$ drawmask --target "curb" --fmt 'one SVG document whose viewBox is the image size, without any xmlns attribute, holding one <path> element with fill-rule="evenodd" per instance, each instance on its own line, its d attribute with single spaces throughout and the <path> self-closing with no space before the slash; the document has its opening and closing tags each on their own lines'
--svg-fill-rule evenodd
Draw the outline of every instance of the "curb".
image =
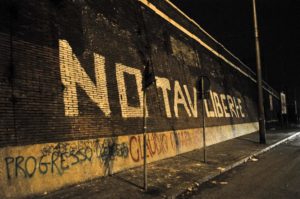
<svg viewBox="0 0 300 199">
<path fill-rule="evenodd" d="M 253 153 L 245 158 L 242 159 L 226 167 L 220 171 L 216 171 L 212 174 L 209 175 L 194 182 L 190 184 L 191 187 L 195 187 L 195 183 L 198 186 L 220 175 L 242 164 L 247 162 L 250 159 L 254 157 L 262 154 L 278 146 L 279 145 L 288 141 L 291 140 L 299 135 L 300 135 L 300 132 L 295 132 L 294 134 L 279 141 L 263 149 Z M 189 189 L 186 189 L 188 188 L 184 189 L 172 194 L 172 195 L 167 196 L 168 199 L 175 199 L 175 198 L 183 193 Z"/>
</svg>

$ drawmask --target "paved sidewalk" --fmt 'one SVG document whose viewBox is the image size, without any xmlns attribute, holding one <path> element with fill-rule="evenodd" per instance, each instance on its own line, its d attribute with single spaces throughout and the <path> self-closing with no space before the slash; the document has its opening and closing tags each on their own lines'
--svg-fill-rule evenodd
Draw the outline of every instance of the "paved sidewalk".
<svg viewBox="0 0 300 199">
<path fill-rule="evenodd" d="M 293 130 L 285 130 L 269 131 L 267 134 L 267 145 L 262 145 L 258 143 L 258 133 L 254 133 L 224 142 L 207 147 L 207 164 L 203 164 L 203 150 L 197 150 L 183 154 L 170 158 L 152 163 L 148 164 L 148 180 L 149 188 L 148 192 L 144 192 L 142 188 L 143 184 L 143 167 L 139 167 L 115 174 L 111 176 L 99 178 L 73 186 L 64 188 L 54 192 L 48 193 L 41 198 L 99 198 L 103 199 L 108 198 L 174 198 L 186 190 L 198 186 L 202 183 L 246 161 L 252 156 L 264 152 L 286 140 L 289 136 L 295 136 L 300 130 L 295 129 Z"/>
</svg>

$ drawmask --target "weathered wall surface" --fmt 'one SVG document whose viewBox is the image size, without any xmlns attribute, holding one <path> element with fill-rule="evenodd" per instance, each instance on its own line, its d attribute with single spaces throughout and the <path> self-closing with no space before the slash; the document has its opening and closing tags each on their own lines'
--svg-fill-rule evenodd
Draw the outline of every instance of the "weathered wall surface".
<svg viewBox="0 0 300 199">
<path fill-rule="evenodd" d="M 142 148 L 143 116 L 143 94 L 142 87 L 144 68 L 149 67 L 157 82 L 148 88 L 145 107 L 146 111 L 148 137 L 147 146 L 150 162 L 168 157 L 202 147 L 201 127 L 202 109 L 198 99 L 196 82 L 200 74 L 206 74 L 211 80 L 211 90 L 204 106 L 207 126 L 207 141 L 209 145 L 249 133 L 257 131 L 256 86 L 252 72 L 216 42 L 199 29 L 165 1 L 151 2 L 131 0 L 121 1 L 112 0 L 94 1 L 43 0 L 39 1 L 1 1 L 0 12 L 0 173 L 0 197 L 19 197 L 54 190 L 64 186 L 136 166 L 141 165 L 143 156 Z M 273 94 L 273 103 L 277 103 L 276 94 Z M 274 105 L 272 111 L 276 112 L 278 107 Z"/>
<path fill-rule="evenodd" d="M 105 138 L 71 141 L 55 143 L 47 143 L 24 146 L 9 147 L 0 149 L 0 155 L 3 159 L 0 168 L 0 179 L 2 183 L 2 197 L 14 197 L 36 193 L 42 193 L 67 185 L 116 172 L 143 164 L 143 136 L 140 134 Z M 147 146 L 147 161 L 151 162 L 193 150 L 203 145 L 202 135 L 202 129 L 196 128 L 183 130 L 148 133 Z M 207 144 L 210 145 L 237 136 L 243 135 L 251 132 L 258 127 L 252 123 L 248 124 L 230 125 L 225 126 L 207 127 Z"/>
</svg>

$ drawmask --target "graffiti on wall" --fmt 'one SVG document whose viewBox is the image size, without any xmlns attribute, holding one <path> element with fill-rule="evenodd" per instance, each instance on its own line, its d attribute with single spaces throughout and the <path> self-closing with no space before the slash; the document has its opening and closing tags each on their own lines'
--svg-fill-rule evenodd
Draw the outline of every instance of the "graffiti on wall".
<svg viewBox="0 0 300 199">
<path fill-rule="evenodd" d="M 34 156 L 33 154 L 29 156 L 25 156 L 21 155 L 14 157 L 9 156 L 4 158 L 6 169 L 7 179 L 15 178 L 20 177 L 30 178 L 34 176 L 38 173 L 44 175 L 51 173 L 51 174 L 56 173 L 54 174 L 62 175 L 68 170 L 72 167 L 85 162 L 90 162 L 95 159 L 99 160 L 106 170 L 108 169 L 110 164 L 116 157 L 127 158 L 129 153 L 128 145 L 125 143 L 117 143 L 115 138 L 107 138 L 100 141 L 101 140 L 89 141 L 84 141 L 77 143 L 63 143 L 51 144 L 43 146 L 40 150 L 38 155 Z"/>
<path fill-rule="evenodd" d="M 187 147 L 188 149 L 194 148 L 192 149 L 199 147 L 199 132 L 197 131 L 193 133 L 183 130 L 176 133 L 163 133 L 155 134 L 157 133 L 152 133 L 147 136 L 147 158 L 154 159 L 161 156 L 163 157 L 167 154 L 175 154 L 179 151 L 185 151 Z M 136 162 L 142 161 L 144 157 L 143 150 L 143 142 L 141 136 L 131 136 L 129 140 L 130 152 L 130 156 L 133 161 Z"/>
<path fill-rule="evenodd" d="M 143 139 L 141 135 L 133 135 L 129 136 L 123 136 L 122 141 L 117 140 L 121 137 L 115 138 L 108 138 L 92 140 L 87 140 L 71 142 L 63 142 L 52 144 L 45 144 L 32 151 L 37 151 L 37 154 L 27 151 L 24 156 L 21 150 L 17 156 L 10 156 L 4 157 L 6 176 L 7 180 L 19 178 L 31 178 L 37 175 L 41 176 L 52 175 L 54 174 L 59 176 L 63 175 L 74 167 L 86 164 L 96 163 L 103 171 L 104 175 L 112 173 L 115 160 L 122 160 L 131 162 L 134 164 L 138 164 L 142 163 L 144 155 L 143 148 Z M 187 149 L 193 149 L 199 146 L 198 134 L 200 133 L 197 131 L 191 132 L 182 130 L 175 133 L 174 132 L 162 133 L 149 133 L 147 136 L 147 157 L 150 161 L 160 159 L 171 155 L 175 155 L 179 151 L 184 151 Z"/>
<path fill-rule="evenodd" d="M 245 118 L 246 116 L 243 109 L 242 102 L 240 98 L 231 96 L 231 95 L 210 91 L 210 98 L 211 106 L 210 108 L 208 104 L 206 99 L 204 102 L 205 104 L 205 108 L 207 117 L 224 117 L 228 118 L 230 117 L 241 118 Z"/>
<path fill-rule="evenodd" d="M 77 85 L 83 89 L 89 97 L 102 111 L 106 117 L 111 117 L 111 112 L 108 94 L 105 65 L 105 57 L 94 52 L 94 68 L 96 83 L 92 81 L 81 65 L 76 55 L 72 52 L 72 48 L 66 40 L 59 40 L 59 51 L 61 78 L 64 88 L 64 100 L 65 116 L 79 116 L 78 106 Z M 139 118 L 143 117 L 143 102 L 144 104 L 142 89 L 142 71 L 139 69 L 119 63 L 116 63 L 116 76 L 118 93 L 121 112 L 123 118 Z M 188 117 L 198 118 L 197 95 L 197 91 L 195 87 L 190 87 L 175 80 L 171 82 L 168 78 L 155 76 L 157 89 L 162 95 L 162 100 L 164 105 L 165 117 L 170 118 L 180 118 L 179 107 L 182 107 Z M 242 100 L 240 98 L 220 93 L 210 92 L 210 96 L 211 106 L 206 101 L 205 105 L 206 117 L 228 117 L 243 118 L 246 116 L 244 112 Z M 135 80 L 137 92 L 137 96 L 134 97 L 138 99 L 139 105 L 133 106 L 128 103 L 128 95 L 126 87 L 125 75 L 131 75 Z M 173 103 L 173 107 L 169 105 Z M 172 103 L 169 102 L 171 98 Z M 147 104 L 145 104 L 146 108 L 147 110 Z"/>
</svg>

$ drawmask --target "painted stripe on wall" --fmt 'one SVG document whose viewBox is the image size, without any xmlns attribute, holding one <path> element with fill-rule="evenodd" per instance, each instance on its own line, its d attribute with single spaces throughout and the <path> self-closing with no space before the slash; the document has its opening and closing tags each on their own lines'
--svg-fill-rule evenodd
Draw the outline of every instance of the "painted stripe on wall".
<svg viewBox="0 0 300 199">
<path fill-rule="evenodd" d="M 223 45 L 218 41 L 211 35 L 207 32 L 196 22 L 192 19 L 185 13 L 181 10 L 175 5 L 170 1 L 168 0 L 164 0 L 180 13 L 191 22 L 196 26 L 204 33 L 209 37 L 216 43 L 219 45 L 227 52 L 233 57 L 237 60 L 253 74 L 255 75 L 254 71 L 251 70 L 253 69 L 251 69 L 237 57 L 231 52 Z"/>
<path fill-rule="evenodd" d="M 203 41 L 198 37 L 179 24 L 163 12 L 156 7 L 156 6 L 152 4 L 147 0 L 138 0 L 152 10 L 158 15 L 164 19 L 184 33 L 196 41 L 201 45 L 218 57 L 224 61 L 242 74 L 247 77 L 251 80 L 256 83 L 257 81 L 250 75 L 246 72 L 241 69 L 233 63 L 227 59 L 222 55 L 215 50 Z M 271 91 L 264 86 L 263 87 L 264 89 L 276 98 L 279 99 L 279 97 Z M 184 13 L 178 9 L 175 9 L 181 13 Z M 199 25 L 195 25 L 199 27 L 200 27 L 201 31 L 203 31 L 201 27 Z M 219 44 L 216 40 L 211 37 L 213 40 Z M 233 54 L 228 51 L 233 57 L 235 57 Z M 189 19 L 189 18 L 185 14 L 183 15 Z M 210 36 L 209 34 L 204 31 L 204 33 L 208 34 Z"/>
</svg>

